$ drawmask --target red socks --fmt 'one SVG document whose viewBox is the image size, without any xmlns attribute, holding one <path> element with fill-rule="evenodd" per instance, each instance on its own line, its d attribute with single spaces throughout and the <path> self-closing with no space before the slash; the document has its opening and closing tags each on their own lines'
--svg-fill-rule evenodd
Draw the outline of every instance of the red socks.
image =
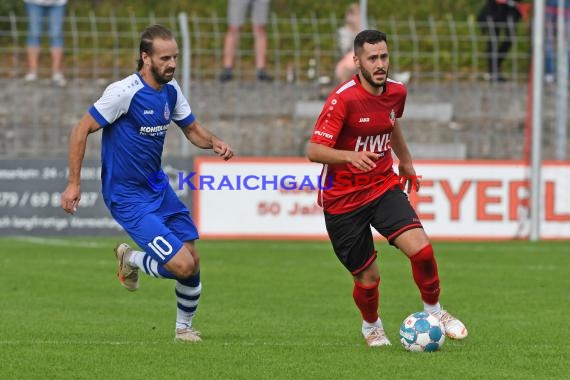
<svg viewBox="0 0 570 380">
<path fill-rule="evenodd" d="M 412 266 L 413 277 L 420 291 L 421 297 L 424 302 L 428 304 L 433 305 L 438 303 L 440 291 L 438 271 L 433 249 L 431 243 L 423 248 L 415 255 L 409 258 Z"/>
<path fill-rule="evenodd" d="M 433 305 L 437 304 L 439 300 L 440 289 L 439 284 L 439 278 L 437 266 L 432 245 L 430 244 L 423 248 L 416 254 L 410 258 L 413 276 L 415 282 L 419 289 L 422 299 L 426 304 Z M 380 281 L 372 285 L 364 285 L 356 280 L 354 283 L 353 296 L 355 303 L 362 315 L 363 320 L 370 323 L 375 323 L 378 319 L 379 293 L 378 288 Z"/>
<path fill-rule="evenodd" d="M 356 281 L 354 282 L 353 297 L 355 302 L 362 315 L 363 320 L 370 323 L 375 323 L 378 319 L 379 291 L 378 289 L 379 281 L 372 285 L 364 285 Z"/>
</svg>

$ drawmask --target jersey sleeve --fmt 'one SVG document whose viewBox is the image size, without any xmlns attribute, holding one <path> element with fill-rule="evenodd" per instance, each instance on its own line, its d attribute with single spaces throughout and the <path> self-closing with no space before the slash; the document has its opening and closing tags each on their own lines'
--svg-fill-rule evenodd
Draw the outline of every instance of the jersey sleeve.
<svg viewBox="0 0 570 380">
<path fill-rule="evenodd" d="M 345 104 L 338 94 L 333 93 L 326 101 L 320 114 L 316 122 L 310 142 L 316 143 L 331 147 L 335 145 L 343 126 L 346 114 Z"/>
<path fill-rule="evenodd" d="M 128 111 L 133 94 L 133 91 L 123 91 L 124 85 L 120 82 L 115 82 L 108 86 L 103 93 L 103 95 L 90 107 L 89 112 L 101 127 L 104 127 L 114 122 Z"/>
<path fill-rule="evenodd" d="M 170 83 L 176 91 L 176 102 L 173 113 L 172 119 L 179 127 L 183 128 L 187 126 L 192 123 L 195 119 L 195 117 L 192 113 L 189 103 L 186 98 L 183 94 L 181 89 L 177 82 L 173 79 Z"/>
</svg>

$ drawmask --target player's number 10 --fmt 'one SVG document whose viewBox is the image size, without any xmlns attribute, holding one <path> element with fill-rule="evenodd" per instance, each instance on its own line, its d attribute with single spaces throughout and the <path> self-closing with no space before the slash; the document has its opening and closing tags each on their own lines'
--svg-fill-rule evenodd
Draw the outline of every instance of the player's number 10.
<svg viewBox="0 0 570 380">
<path fill-rule="evenodd" d="M 159 235 L 154 238 L 153 241 L 148 243 L 147 245 L 163 260 L 164 260 L 166 256 L 170 255 L 173 251 L 173 248 L 166 239 Z"/>
</svg>

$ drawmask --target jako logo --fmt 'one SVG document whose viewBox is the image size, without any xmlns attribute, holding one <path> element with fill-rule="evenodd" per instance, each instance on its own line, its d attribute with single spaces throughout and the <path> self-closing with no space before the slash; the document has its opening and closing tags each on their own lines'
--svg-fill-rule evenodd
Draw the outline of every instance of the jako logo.
<svg viewBox="0 0 570 380">
<path fill-rule="evenodd" d="M 144 110 L 143 114 L 146 115 L 152 115 L 154 114 L 154 110 Z"/>
<path fill-rule="evenodd" d="M 359 122 L 364 123 L 366 123 L 370 122 L 370 118 L 366 117 L 361 117 L 359 120 Z"/>
</svg>

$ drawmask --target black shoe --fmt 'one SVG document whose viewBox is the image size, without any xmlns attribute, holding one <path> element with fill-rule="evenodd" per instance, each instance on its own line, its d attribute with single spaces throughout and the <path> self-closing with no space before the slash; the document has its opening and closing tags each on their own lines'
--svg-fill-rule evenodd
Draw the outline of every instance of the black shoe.
<svg viewBox="0 0 570 380">
<path fill-rule="evenodd" d="M 258 81 L 271 82 L 275 79 L 267 73 L 265 69 L 258 69 L 257 72 L 257 79 Z"/>
<path fill-rule="evenodd" d="M 227 82 L 231 81 L 233 78 L 232 69 L 230 68 L 224 68 L 221 73 L 219 78 L 220 82 L 224 83 Z"/>
</svg>

